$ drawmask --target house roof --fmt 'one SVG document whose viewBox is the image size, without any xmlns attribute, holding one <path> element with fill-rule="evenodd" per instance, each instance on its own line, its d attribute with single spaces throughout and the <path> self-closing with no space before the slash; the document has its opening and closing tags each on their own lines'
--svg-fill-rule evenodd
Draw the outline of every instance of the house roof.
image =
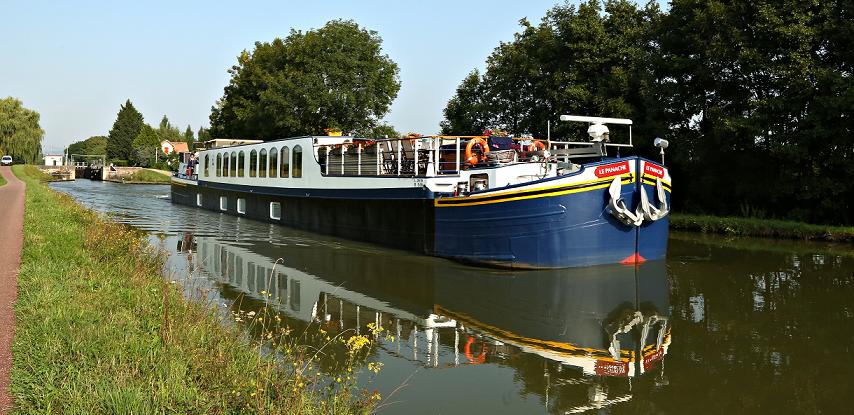
<svg viewBox="0 0 854 415">
<path fill-rule="evenodd" d="M 176 153 L 189 152 L 189 148 L 187 143 L 185 142 L 173 142 L 171 143 Z"/>
<path fill-rule="evenodd" d="M 174 142 L 167 140 L 162 140 L 161 145 L 167 143 L 171 145 L 175 153 L 189 152 L 189 148 L 187 143 L 185 142 L 178 141 Z"/>
</svg>

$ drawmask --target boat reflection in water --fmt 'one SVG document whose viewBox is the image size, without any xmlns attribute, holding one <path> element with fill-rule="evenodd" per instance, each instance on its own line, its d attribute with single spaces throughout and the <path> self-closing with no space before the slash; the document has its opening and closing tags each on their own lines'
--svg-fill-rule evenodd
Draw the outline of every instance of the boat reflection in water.
<svg viewBox="0 0 854 415">
<path fill-rule="evenodd" d="M 195 251 L 190 264 L 207 278 L 218 282 L 224 298 L 241 299 L 244 308 L 258 308 L 265 300 L 286 316 L 304 323 L 318 323 L 328 330 L 349 330 L 367 335 L 369 322 L 391 332 L 394 338 L 379 338 L 380 359 L 399 360 L 414 367 L 447 368 L 494 364 L 511 368 L 523 382 L 523 393 L 538 394 L 548 410 L 573 413 L 604 407 L 632 400 L 632 378 L 654 370 L 657 384 L 664 379 L 662 360 L 671 342 L 667 274 L 663 260 L 632 266 L 620 265 L 573 269 L 513 272 L 471 268 L 440 259 L 336 246 L 301 246 L 297 244 L 249 243 L 241 244 L 187 234 L 179 244 L 179 252 Z"/>
</svg>

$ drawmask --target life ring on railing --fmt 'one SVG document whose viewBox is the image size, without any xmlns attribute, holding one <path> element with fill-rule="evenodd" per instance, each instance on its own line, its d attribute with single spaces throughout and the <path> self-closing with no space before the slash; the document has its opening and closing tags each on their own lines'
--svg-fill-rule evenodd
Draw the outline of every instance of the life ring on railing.
<svg viewBox="0 0 854 415">
<path fill-rule="evenodd" d="M 541 142 L 543 141 L 533 141 L 528 147 L 528 152 L 540 151 L 544 151 L 546 147 L 545 143 Z"/>
<path fill-rule="evenodd" d="M 464 347 L 464 354 L 471 364 L 481 364 L 485 363 L 487 354 L 486 350 L 485 345 L 481 344 L 481 350 L 479 354 L 476 358 L 472 355 L 471 350 L 471 346 L 474 341 L 474 337 L 469 336 L 467 341 Z"/>
<path fill-rule="evenodd" d="M 480 137 L 471 139 L 467 144 L 465 151 L 466 162 L 472 165 L 476 165 L 480 162 L 486 161 L 486 156 L 490 150 L 486 140 Z M 480 155 L 473 154 L 473 147 L 478 144 L 482 150 Z"/>
</svg>

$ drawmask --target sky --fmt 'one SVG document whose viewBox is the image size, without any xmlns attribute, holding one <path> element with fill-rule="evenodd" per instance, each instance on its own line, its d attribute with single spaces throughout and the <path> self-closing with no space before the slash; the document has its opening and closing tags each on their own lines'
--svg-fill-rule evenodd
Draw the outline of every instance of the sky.
<svg viewBox="0 0 854 415">
<path fill-rule="evenodd" d="M 0 98 L 10 96 L 23 100 L 24 106 L 40 113 L 45 136 L 43 147 L 46 153 L 60 152 L 70 143 L 109 132 L 121 104 L 130 99 L 148 123 L 156 127 L 164 114 L 179 128 L 207 126 L 211 106 L 220 98 L 230 78 L 227 72 L 242 50 L 252 50 L 254 43 L 286 36 L 292 28 L 300 30 L 319 28 L 332 19 L 351 19 L 365 28 L 376 31 L 383 38 L 383 51 L 400 66 L 401 88 L 385 120 L 401 132 L 437 133 L 444 107 L 465 75 L 475 68 L 483 70 L 486 58 L 501 41 L 512 41 L 522 17 L 537 24 L 550 8 L 564 0 L 486 1 L 406 1 L 316 1 L 224 2 L 209 1 L 97 2 L 0 1 L 0 58 Z"/>
</svg>

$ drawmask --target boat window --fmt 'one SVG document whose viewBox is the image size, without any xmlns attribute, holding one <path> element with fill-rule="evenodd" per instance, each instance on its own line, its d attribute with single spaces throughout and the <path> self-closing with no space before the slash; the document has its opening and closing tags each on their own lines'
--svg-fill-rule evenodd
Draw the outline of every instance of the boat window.
<svg viewBox="0 0 854 415">
<path fill-rule="evenodd" d="M 236 256 L 235 261 L 235 269 L 236 273 L 235 278 L 236 281 L 242 281 L 243 273 L 243 258 L 239 256 Z"/>
<path fill-rule="evenodd" d="M 230 177 L 236 177 L 237 175 L 237 156 L 236 152 L 232 151 L 230 159 L 231 159 L 230 166 Z"/>
<path fill-rule="evenodd" d="M 241 214 L 245 214 L 246 212 L 246 200 L 243 198 L 238 198 L 237 201 L 237 212 Z"/>
<path fill-rule="evenodd" d="M 318 149 L 318 162 L 320 166 L 321 172 L 323 174 L 328 174 L 327 168 L 328 166 L 328 158 L 329 150 L 327 146 L 323 146 Z"/>
<path fill-rule="evenodd" d="M 249 175 L 251 177 L 256 177 L 257 173 L 257 153 L 255 150 L 251 150 L 249 158 L 250 156 Z"/>
<path fill-rule="evenodd" d="M 280 304 L 285 304 L 287 301 L 287 290 L 288 280 L 286 275 L 280 272 L 277 276 L 277 302 Z"/>
<path fill-rule="evenodd" d="M 228 177 L 229 175 L 229 167 L 230 162 L 229 155 L 228 153 L 224 153 L 223 156 L 223 167 L 222 176 L 224 177 Z"/>
<path fill-rule="evenodd" d="M 290 170 L 289 167 L 290 156 L 288 147 L 283 147 L 281 150 L 281 159 L 280 157 L 281 162 L 280 177 L 286 178 L 289 177 Z"/>
<path fill-rule="evenodd" d="M 217 178 L 221 176 L 222 168 L 222 161 L 221 154 L 217 154 L 216 159 L 216 168 L 215 172 Z"/>
<path fill-rule="evenodd" d="M 292 310 L 297 312 L 300 311 L 300 306 L 301 298 L 300 285 L 301 285 L 300 281 L 293 279 L 290 282 L 290 306 Z"/>
<path fill-rule="evenodd" d="M 204 177 L 208 177 L 209 176 L 208 155 L 205 155 L 203 158 L 203 171 Z"/>
<path fill-rule="evenodd" d="M 259 155 L 259 170 L 258 177 L 264 178 L 267 177 L 267 149 L 261 149 Z"/>
<path fill-rule="evenodd" d="M 293 148 L 293 162 L 292 160 L 293 168 L 293 172 L 292 176 L 295 178 L 301 178 L 302 174 L 301 175 L 302 169 L 302 151 L 301 146 L 298 145 Z"/>
<path fill-rule="evenodd" d="M 237 176 L 240 177 L 244 177 L 245 163 L 245 155 L 244 151 L 240 151 L 238 154 L 237 169 Z"/>
<path fill-rule="evenodd" d="M 196 198 L 196 202 L 197 206 L 201 207 L 203 203 L 202 193 L 197 193 Z"/>
<path fill-rule="evenodd" d="M 276 220 L 280 220 L 281 218 L 281 203 L 279 202 L 271 202 L 270 205 L 270 218 Z"/>
<path fill-rule="evenodd" d="M 272 148 L 269 153 L 269 177 L 273 178 L 278 176 L 278 151 L 276 148 Z"/>
<path fill-rule="evenodd" d="M 227 210 L 228 205 L 228 201 L 226 196 L 220 196 L 220 210 L 225 211 Z"/>
</svg>

